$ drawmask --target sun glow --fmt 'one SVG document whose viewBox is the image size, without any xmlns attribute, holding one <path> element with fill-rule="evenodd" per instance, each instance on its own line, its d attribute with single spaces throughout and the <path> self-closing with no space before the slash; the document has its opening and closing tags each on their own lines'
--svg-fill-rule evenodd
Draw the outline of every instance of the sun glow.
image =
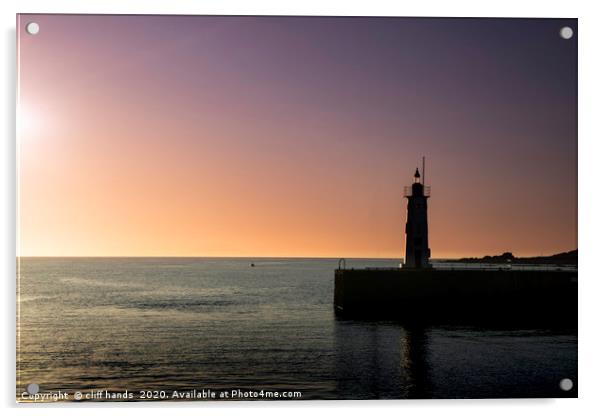
<svg viewBox="0 0 602 416">
<path fill-rule="evenodd" d="M 47 127 L 46 119 L 41 112 L 35 109 L 21 105 L 17 117 L 17 127 L 20 140 L 27 139 L 40 135 Z"/>
</svg>

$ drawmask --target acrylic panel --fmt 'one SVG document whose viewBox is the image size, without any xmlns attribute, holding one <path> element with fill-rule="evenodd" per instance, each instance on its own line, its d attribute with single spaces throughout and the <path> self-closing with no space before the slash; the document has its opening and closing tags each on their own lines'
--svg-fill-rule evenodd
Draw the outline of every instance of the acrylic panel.
<svg viewBox="0 0 602 416">
<path fill-rule="evenodd" d="M 22 14 L 17 16 L 18 60 L 17 135 L 18 161 L 17 312 L 17 401 L 28 402 L 498 398 L 577 397 L 577 19 Z"/>
</svg>

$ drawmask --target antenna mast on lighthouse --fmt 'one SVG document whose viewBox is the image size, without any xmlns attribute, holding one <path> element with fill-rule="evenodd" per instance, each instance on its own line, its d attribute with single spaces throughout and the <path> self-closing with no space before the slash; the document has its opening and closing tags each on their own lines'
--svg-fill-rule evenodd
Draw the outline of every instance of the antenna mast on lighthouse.
<svg viewBox="0 0 602 416">
<path fill-rule="evenodd" d="M 423 156 L 422 159 L 422 184 L 425 185 L 425 156 Z"/>
</svg>

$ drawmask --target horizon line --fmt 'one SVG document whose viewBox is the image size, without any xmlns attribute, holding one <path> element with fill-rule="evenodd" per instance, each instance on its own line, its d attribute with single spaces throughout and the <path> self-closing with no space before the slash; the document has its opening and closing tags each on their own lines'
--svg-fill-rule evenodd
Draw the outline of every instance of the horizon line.
<svg viewBox="0 0 602 416">
<path fill-rule="evenodd" d="M 232 256 L 184 255 L 17 255 L 15 259 L 30 258 L 89 258 L 138 258 L 142 259 L 147 258 L 159 258 L 188 259 L 199 258 L 222 259 L 330 259 L 334 260 L 345 259 L 370 260 L 397 260 L 402 261 L 405 257 L 357 257 L 325 256 Z M 431 260 L 455 260 L 473 258 L 479 258 L 499 256 L 504 253 L 497 254 L 488 254 L 480 256 L 470 255 L 443 257 L 432 257 Z M 577 246 L 576 248 L 570 250 L 557 252 L 550 254 L 528 255 L 519 255 L 514 257 L 521 258 L 527 258 L 548 257 L 569 252 L 578 250 Z"/>
<path fill-rule="evenodd" d="M 388 257 L 357 257 L 307 256 L 217 256 L 195 255 L 185 255 L 181 256 L 175 255 L 20 255 L 22 256 L 17 255 L 16 258 L 97 258 L 212 258 L 235 259 L 272 259 L 276 258 L 287 259 L 356 259 L 371 259 L 394 260 L 402 259 L 402 257 L 398 258 Z"/>
</svg>

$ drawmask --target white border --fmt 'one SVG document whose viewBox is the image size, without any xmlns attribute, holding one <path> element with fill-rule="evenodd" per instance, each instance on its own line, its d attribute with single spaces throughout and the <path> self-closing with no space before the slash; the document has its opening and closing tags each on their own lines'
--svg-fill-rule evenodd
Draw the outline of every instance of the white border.
<svg viewBox="0 0 602 416">
<path fill-rule="evenodd" d="M 444 412 L 451 415 L 529 413 L 566 416 L 570 413 L 600 413 L 600 404 L 597 398 L 602 370 L 600 366 L 601 340 L 599 320 L 602 289 L 602 278 L 595 267 L 602 212 L 600 164 L 602 133 L 600 125 L 602 91 L 600 77 L 602 70 L 601 46 L 602 16 L 595 1 L 543 1 L 507 0 L 494 2 L 461 0 L 417 1 L 410 2 L 369 0 L 309 0 L 289 2 L 273 0 L 234 1 L 170 0 L 46 0 L 4 0 L 0 3 L 3 40 L 2 71 L 3 94 L 0 114 L 5 135 L 0 143 L 2 158 L 0 164 L 1 226 L 3 237 L 1 242 L 3 333 L 0 343 L 2 363 L 0 379 L 1 404 L 11 414 L 17 410 L 14 400 L 15 272 L 15 96 L 16 92 L 15 49 L 15 13 L 119 13 L 142 14 L 229 14 L 328 15 L 457 16 L 488 17 L 562 17 L 579 18 L 579 238 L 580 269 L 579 400 L 468 400 L 352 402 L 254 403 L 191 403 L 174 406 L 153 404 L 103 404 L 85 410 L 86 414 L 123 414 L 137 412 L 156 414 L 175 411 L 185 413 L 230 413 L 237 411 L 258 415 L 269 413 L 304 414 L 308 412 L 332 413 L 342 407 L 346 413 L 360 415 L 372 410 L 396 415 L 405 412 L 433 414 Z M 39 409 L 44 414 L 82 414 L 82 405 L 47 405 L 43 407 L 19 406 L 21 414 L 28 414 Z"/>
</svg>

